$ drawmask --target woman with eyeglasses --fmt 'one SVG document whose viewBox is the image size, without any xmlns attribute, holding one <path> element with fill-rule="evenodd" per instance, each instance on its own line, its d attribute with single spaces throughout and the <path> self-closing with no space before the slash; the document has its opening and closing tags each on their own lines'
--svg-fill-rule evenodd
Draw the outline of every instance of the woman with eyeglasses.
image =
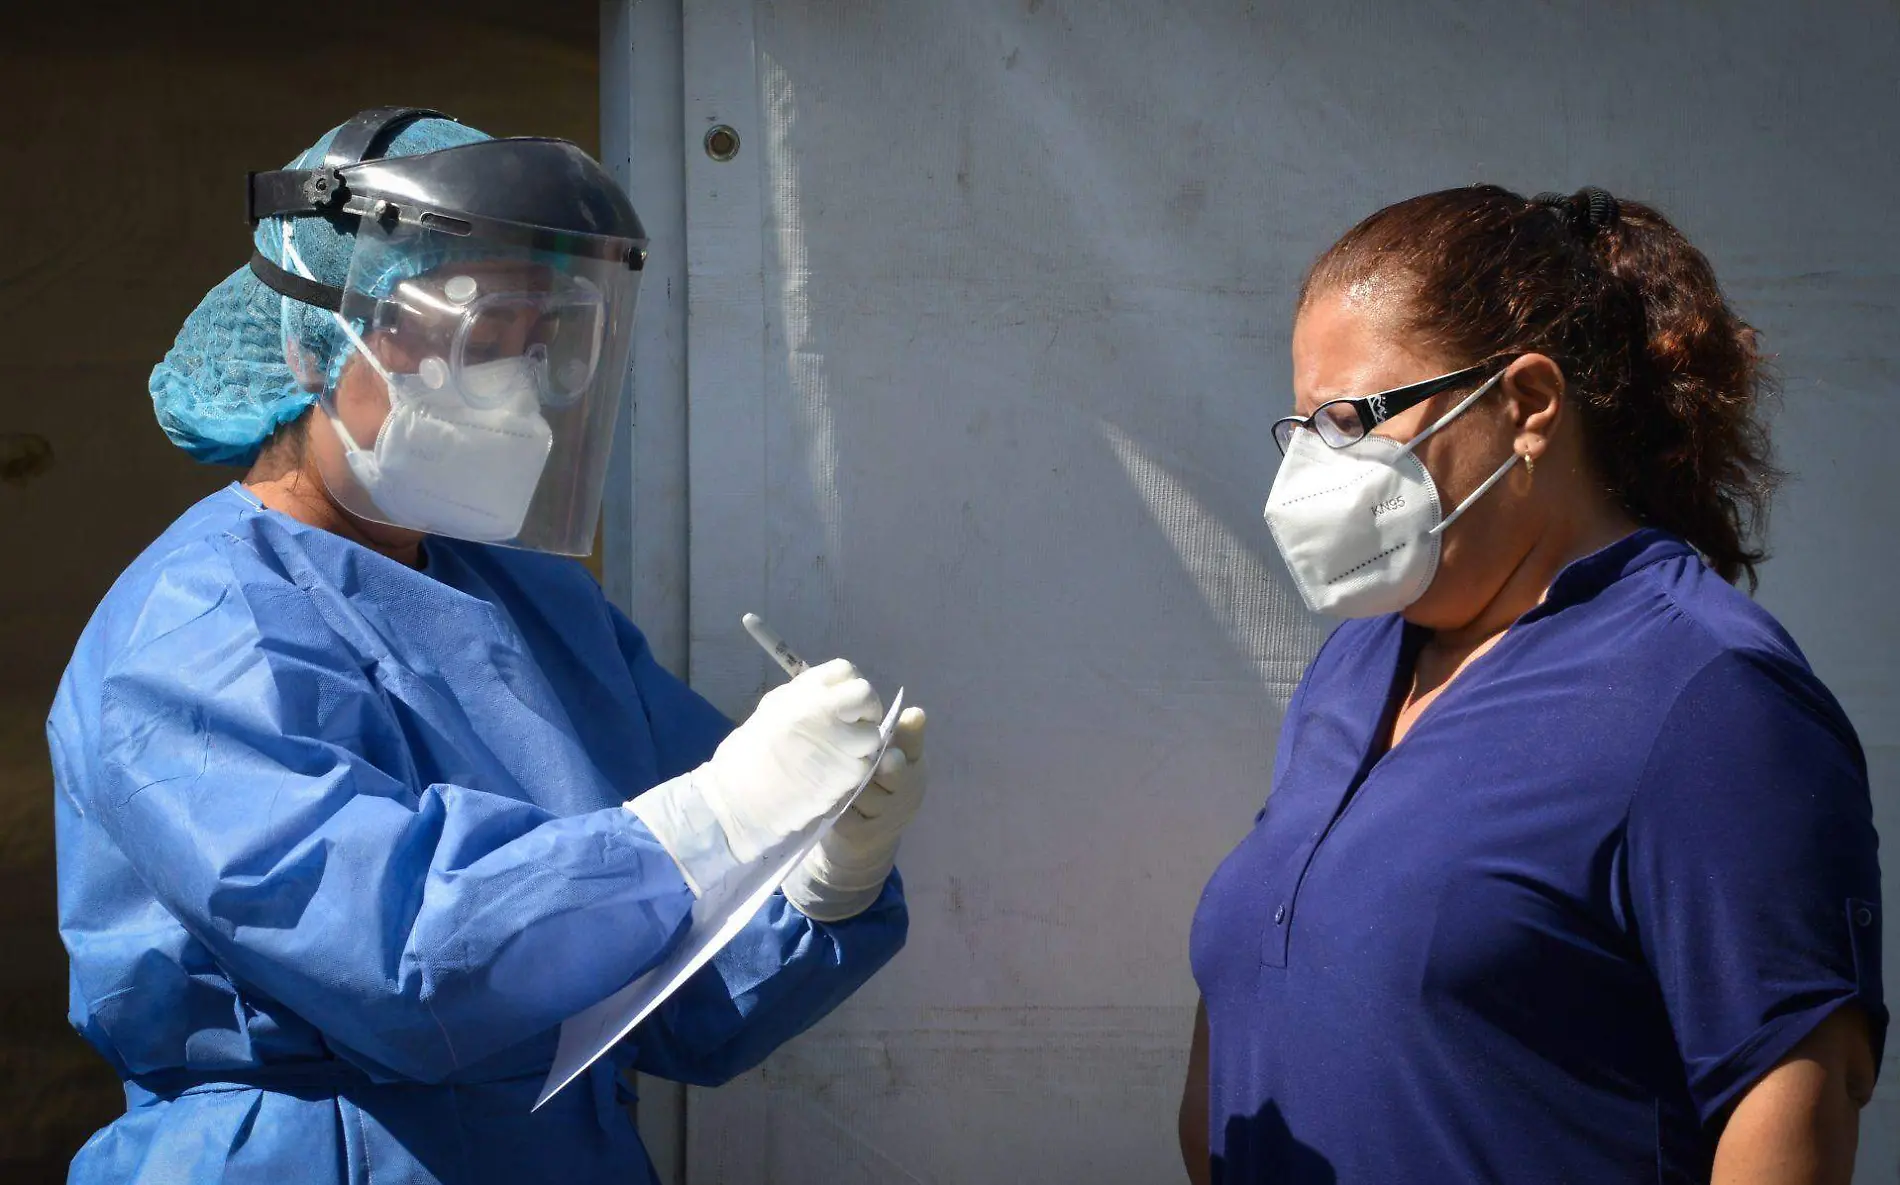
<svg viewBox="0 0 1900 1185">
<path fill-rule="evenodd" d="M 1292 340 L 1296 413 L 1274 428 L 1284 459 L 1265 511 L 1273 537 L 1310 608 L 1344 617 L 1289 703 L 1265 810 L 1207 885 L 1192 928 L 1192 965 L 1203 997 L 1182 1111 L 1183 1149 L 1195 1180 L 1386 1185 L 1398 1182 L 1848 1182 L 1887 1024 L 1879 973 L 1880 881 L 1865 762 L 1853 728 L 1786 632 L 1742 591 L 1764 557 L 1757 534 L 1775 475 L 1759 410 L 1767 378 L 1754 331 L 1728 306 L 1707 260 L 1653 209 L 1594 190 L 1529 199 L 1490 185 L 1414 197 L 1370 216 L 1322 255 L 1306 278 Z"/>
</svg>

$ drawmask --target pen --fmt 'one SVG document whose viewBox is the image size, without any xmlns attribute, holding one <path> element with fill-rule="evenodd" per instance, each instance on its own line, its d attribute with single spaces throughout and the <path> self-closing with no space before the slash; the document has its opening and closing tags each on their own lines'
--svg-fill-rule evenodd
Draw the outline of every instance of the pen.
<svg viewBox="0 0 1900 1185">
<path fill-rule="evenodd" d="M 741 620 L 744 627 L 751 636 L 778 664 L 788 675 L 795 678 L 807 669 L 807 664 L 755 613 L 746 613 Z"/>
</svg>

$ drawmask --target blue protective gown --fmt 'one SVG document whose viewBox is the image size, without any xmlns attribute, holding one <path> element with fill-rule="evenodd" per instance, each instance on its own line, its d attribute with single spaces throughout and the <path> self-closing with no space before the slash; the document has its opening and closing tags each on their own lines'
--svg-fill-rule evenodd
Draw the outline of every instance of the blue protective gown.
<svg viewBox="0 0 1900 1185">
<path fill-rule="evenodd" d="M 48 726 L 55 771 L 61 932 L 71 959 L 71 1022 L 125 1079 L 128 1110 L 77 1154 L 71 1182 L 640 1182 L 652 1174 L 624 1106 L 623 1067 L 708 1086 L 749 1068 L 839 1003 L 901 947 L 908 919 L 895 876 L 871 910 L 844 925 L 815 924 L 776 897 L 738 939 L 615 1052 L 537 1113 L 529 1114 L 563 1019 L 632 980 L 679 940 L 692 899 L 672 859 L 621 802 L 706 760 L 731 724 L 656 664 L 640 635 L 575 562 L 531 553 L 431 539 L 422 572 L 266 509 L 235 485 L 193 507 L 127 570 L 93 616 L 62 682 Z"/>
</svg>

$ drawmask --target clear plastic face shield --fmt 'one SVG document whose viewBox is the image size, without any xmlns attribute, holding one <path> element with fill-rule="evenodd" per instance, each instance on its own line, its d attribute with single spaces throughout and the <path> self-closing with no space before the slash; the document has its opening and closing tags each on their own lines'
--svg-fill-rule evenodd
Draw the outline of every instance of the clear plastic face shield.
<svg viewBox="0 0 1900 1185">
<path fill-rule="evenodd" d="M 287 339 L 292 358 L 329 357 L 318 396 L 321 414 L 311 430 L 317 465 L 330 492 L 345 509 L 368 520 L 424 533 L 570 555 L 586 555 L 592 549 L 627 356 L 641 271 L 628 267 L 625 242 L 518 226 L 477 229 L 450 219 L 451 230 L 415 221 L 362 217 L 327 349 Z M 293 220 L 284 219 L 284 267 L 310 279 L 296 250 Z"/>
</svg>

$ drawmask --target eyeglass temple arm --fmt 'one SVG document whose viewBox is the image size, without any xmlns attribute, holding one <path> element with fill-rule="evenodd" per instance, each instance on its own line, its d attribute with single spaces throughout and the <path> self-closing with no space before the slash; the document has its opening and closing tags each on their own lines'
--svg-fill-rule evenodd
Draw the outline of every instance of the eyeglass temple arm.
<svg viewBox="0 0 1900 1185">
<path fill-rule="evenodd" d="M 1363 397 L 1351 401 L 1364 421 L 1368 421 L 1368 430 L 1448 389 L 1458 386 L 1485 371 L 1488 365 L 1483 363 L 1418 383 Z"/>
</svg>

